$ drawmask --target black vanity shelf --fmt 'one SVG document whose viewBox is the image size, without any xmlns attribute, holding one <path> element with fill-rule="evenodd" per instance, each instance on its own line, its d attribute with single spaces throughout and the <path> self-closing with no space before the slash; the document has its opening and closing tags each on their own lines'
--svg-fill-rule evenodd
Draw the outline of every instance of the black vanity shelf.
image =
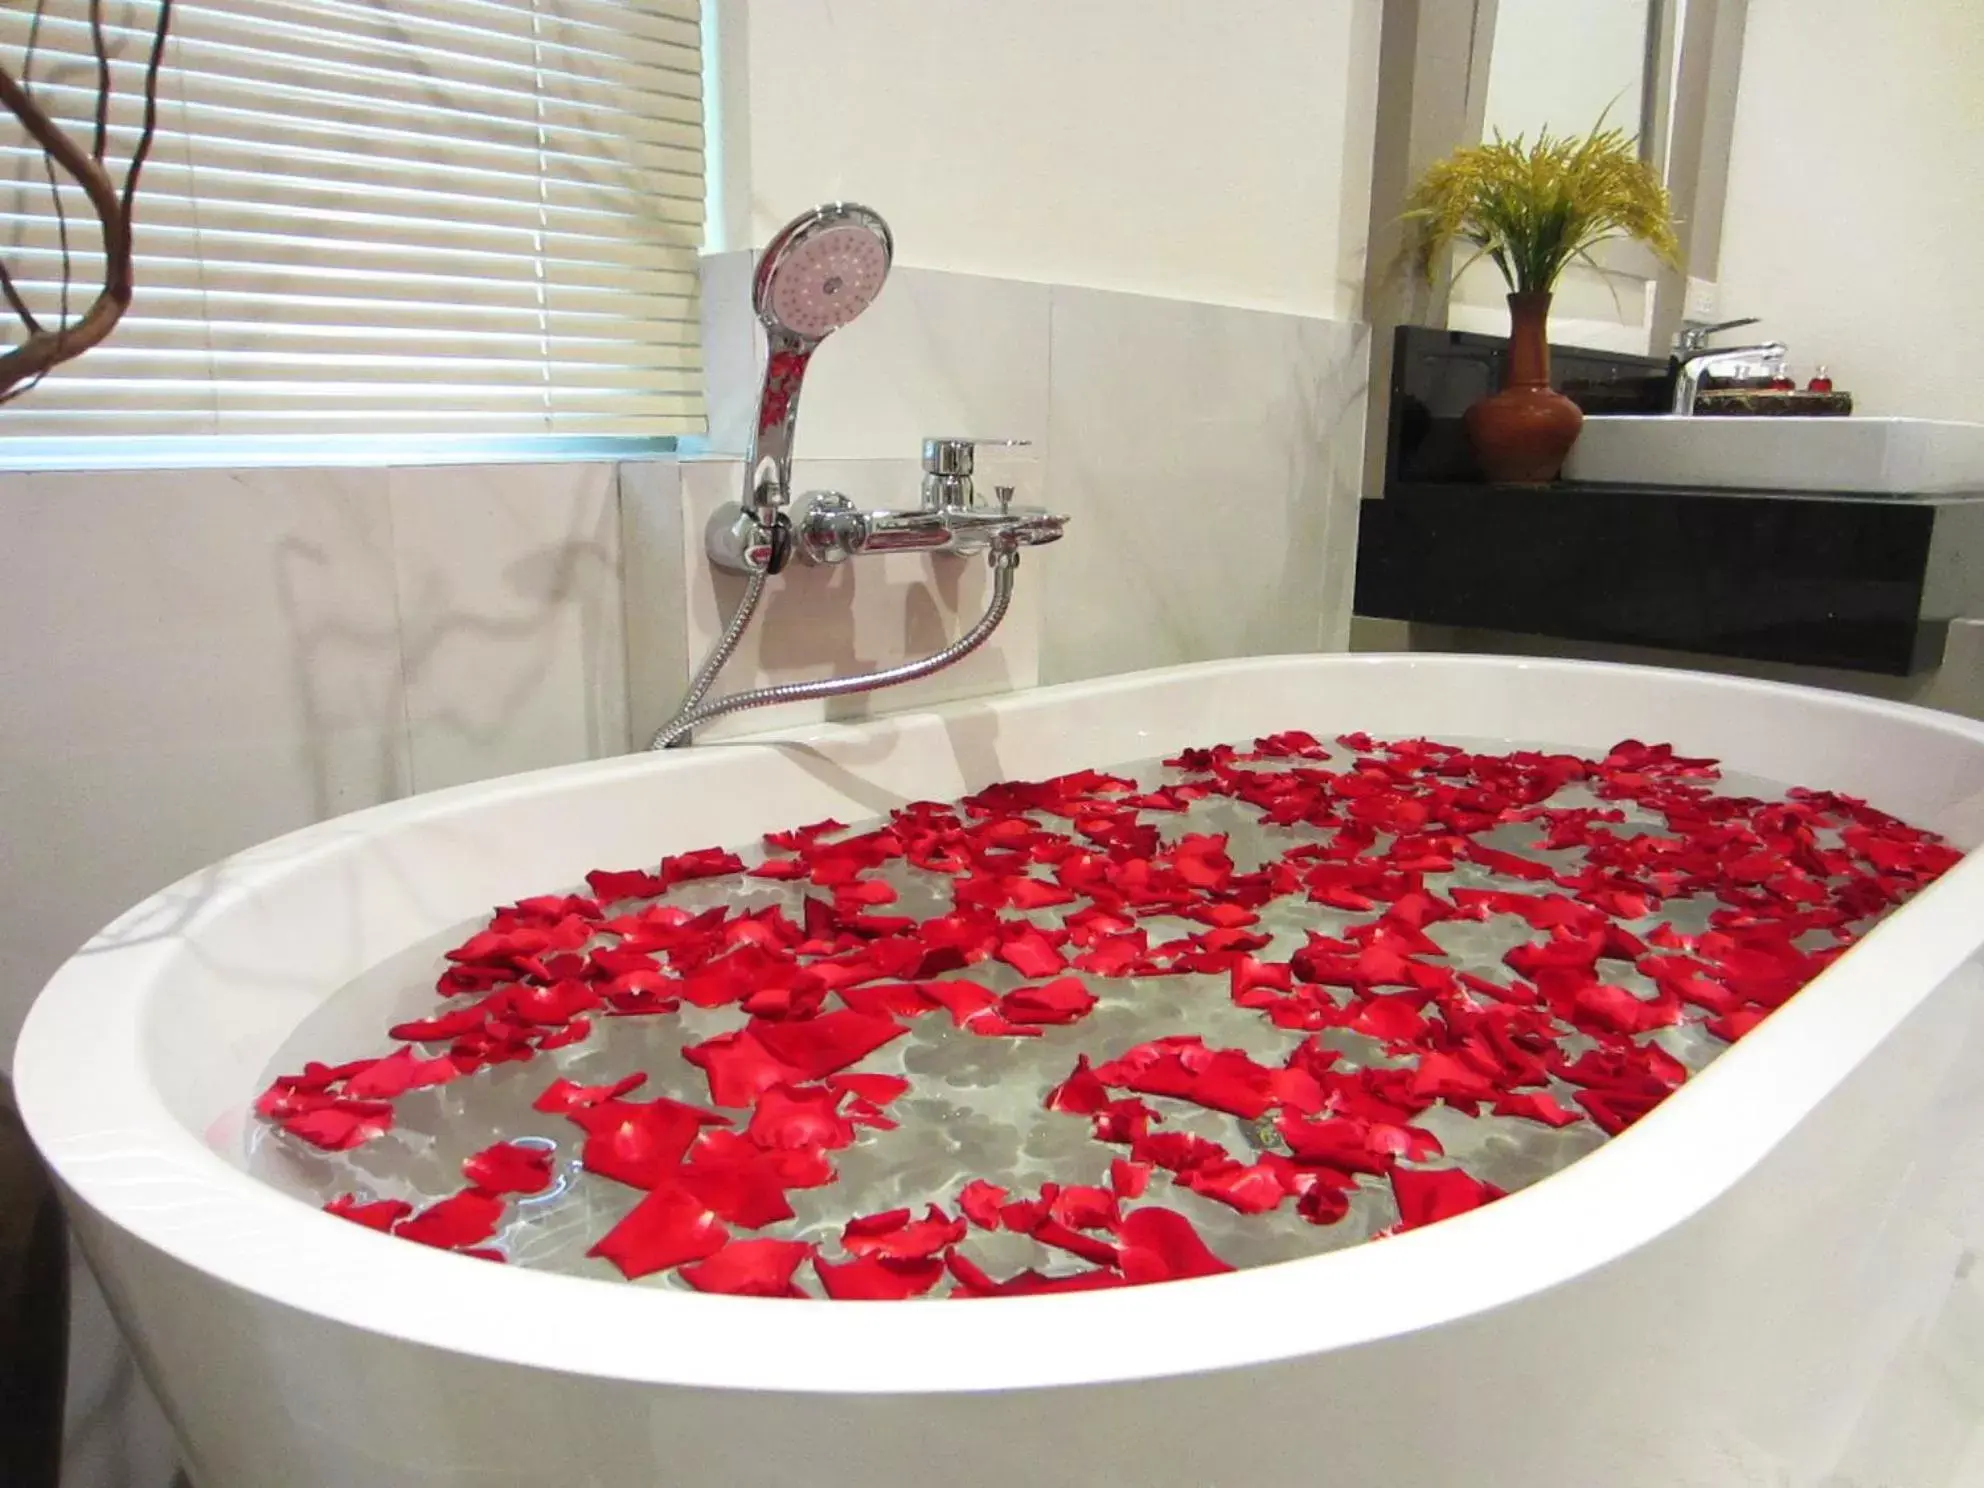
<svg viewBox="0 0 1984 1488">
<path fill-rule="evenodd" d="M 1565 482 L 1529 487 L 1488 485 L 1474 467 L 1459 420 L 1467 405 L 1500 383 L 1503 339 L 1405 326 L 1396 334 L 1383 499 L 1361 503 L 1355 613 L 1369 617 L 1905 676 L 1938 666 L 1949 620 L 1984 612 L 1984 496 L 1836 495 Z M 1666 361 L 1553 346 L 1556 382 L 1589 413 L 1661 412 L 1667 407 L 1670 373 Z"/>
</svg>

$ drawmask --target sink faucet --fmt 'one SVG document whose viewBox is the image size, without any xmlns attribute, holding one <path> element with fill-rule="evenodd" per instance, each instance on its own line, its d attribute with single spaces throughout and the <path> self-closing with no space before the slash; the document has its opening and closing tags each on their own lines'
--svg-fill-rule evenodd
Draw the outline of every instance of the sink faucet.
<svg viewBox="0 0 1984 1488">
<path fill-rule="evenodd" d="M 1067 519 L 1039 508 L 1012 506 L 1012 487 L 995 485 L 992 505 L 979 501 L 973 481 L 977 445 L 993 442 L 1006 447 L 1025 446 L 1028 440 L 980 441 L 957 437 L 936 437 L 923 440 L 921 502 L 917 508 L 865 511 L 838 492 L 813 492 L 802 498 L 796 528 L 798 556 L 812 563 L 838 564 L 858 555 L 908 551 L 934 551 L 966 554 L 1045 544 L 1061 538 Z"/>
<path fill-rule="evenodd" d="M 1707 338 L 1719 332 L 1757 323 L 1757 317 L 1747 317 L 1719 323 L 1703 325 L 1685 325 L 1675 338 L 1675 354 L 1678 364 L 1670 412 L 1676 416 L 1694 416 L 1702 378 L 1735 363 L 1762 361 L 1780 370 L 1789 351 L 1783 342 L 1772 342 L 1742 347 L 1713 349 L 1706 346 Z"/>
</svg>

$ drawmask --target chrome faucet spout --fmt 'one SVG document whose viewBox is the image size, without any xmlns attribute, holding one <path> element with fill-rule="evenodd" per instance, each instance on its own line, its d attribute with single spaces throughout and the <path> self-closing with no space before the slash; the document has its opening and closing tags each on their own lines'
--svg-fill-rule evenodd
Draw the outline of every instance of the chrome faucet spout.
<svg viewBox="0 0 1984 1488">
<path fill-rule="evenodd" d="M 1040 508 L 1013 505 L 1011 486 L 994 486 L 996 505 L 979 502 L 972 479 L 977 441 L 949 438 L 924 441 L 922 503 L 916 508 L 862 511 L 848 497 L 836 492 L 813 492 L 800 500 L 794 523 L 798 555 L 810 563 L 837 564 L 862 555 L 917 550 L 970 554 L 1043 545 L 1060 539 L 1068 519 Z M 1026 440 L 996 441 L 1012 447 Z"/>
</svg>

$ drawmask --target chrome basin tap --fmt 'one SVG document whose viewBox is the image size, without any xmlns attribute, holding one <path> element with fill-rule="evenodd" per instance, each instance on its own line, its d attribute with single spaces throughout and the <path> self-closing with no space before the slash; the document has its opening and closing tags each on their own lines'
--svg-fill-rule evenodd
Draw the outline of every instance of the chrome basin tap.
<svg viewBox="0 0 1984 1488">
<path fill-rule="evenodd" d="M 1719 332 L 1757 323 L 1756 318 L 1748 317 L 1715 324 L 1686 326 L 1676 335 L 1675 356 L 1679 360 L 1670 412 L 1677 416 L 1694 416 L 1702 379 L 1721 370 L 1744 363 L 1763 363 L 1775 373 L 1782 373 L 1789 350 L 1783 342 L 1772 342 L 1733 348 L 1707 348 L 1706 341 L 1709 336 Z"/>
<path fill-rule="evenodd" d="M 813 492 L 801 499 L 796 525 L 798 555 L 812 563 L 833 564 L 864 554 L 910 551 L 935 551 L 968 554 L 1041 545 L 1059 540 L 1068 519 L 1039 508 L 1012 505 L 1013 488 L 995 485 L 993 503 L 981 502 L 973 482 L 976 446 L 992 442 L 1007 447 L 1024 446 L 1028 440 L 984 441 L 941 436 L 923 440 L 921 503 L 917 508 L 864 511 L 846 496 L 836 492 Z"/>
</svg>

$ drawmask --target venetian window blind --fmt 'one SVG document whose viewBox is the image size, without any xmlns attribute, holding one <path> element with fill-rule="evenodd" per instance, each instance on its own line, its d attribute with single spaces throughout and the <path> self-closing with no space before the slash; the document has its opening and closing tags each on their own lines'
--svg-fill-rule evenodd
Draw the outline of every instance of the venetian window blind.
<svg viewBox="0 0 1984 1488">
<path fill-rule="evenodd" d="M 703 429 L 696 267 L 703 212 L 699 0 L 177 0 L 160 84 L 158 133 L 137 195 L 135 302 L 110 339 L 0 410 L 0 435 L 353 433 L 682 434 Z M 18 76 L 32 34 L 32 94 L 85 141 L 97 98 L 88 0 L 0 1 L 0 53 Z M 43 155 L 15 128 L 0 145 L 0 250 L 37 314 L 52 315 L 61 297 L 61 235 Z M 156 14 L 154 0 L 103 0 L 115 92 L 107 157 L 119 182 L 142 120 L 142 76 Z M 64 184 L 77 315 L 101 282 L 95 223 L 80 189 Z"/>
</svg>

